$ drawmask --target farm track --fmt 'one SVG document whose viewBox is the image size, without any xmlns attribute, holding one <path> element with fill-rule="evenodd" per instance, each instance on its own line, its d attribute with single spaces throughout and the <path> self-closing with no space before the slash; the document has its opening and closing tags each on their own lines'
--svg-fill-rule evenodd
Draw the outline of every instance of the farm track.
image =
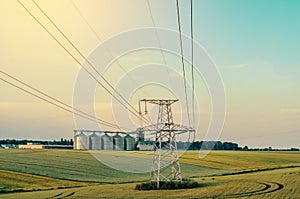
<svg viewBox="0 0 300 199">
<path fill-rule="evenodd" d="M 225 198 L 238 198 L 250 196 L 259 195 L 275 192 L 280 190 L 284 188 L 284 185 L 280 183 L 274 182 L 256 182 L 265 186 L 261 189 L 260 189 L 253 191 L 246 192 L 242 193 L 232 194 L 224 195 Z M 276 187 L 273 186 L 275 185 Z M 271 188 L 274 187 L 273 189 Z"/>
<path fill-rule="evenodd" d="M 58 197 L 62 195 L 64 193 L 60 193 L 58 194 L 57 194 L 53 196 L 46 198 L 49 199 L 53 199 Z"/>
<path fill-rule="evenodd" d="M 76 192 L 67 193 L 67 194 L 62 192 L 58 194 L 50 197 L 46 199 L 61 199 L 69 197 L 74 195 L 75 193 Z"/>
</svg>

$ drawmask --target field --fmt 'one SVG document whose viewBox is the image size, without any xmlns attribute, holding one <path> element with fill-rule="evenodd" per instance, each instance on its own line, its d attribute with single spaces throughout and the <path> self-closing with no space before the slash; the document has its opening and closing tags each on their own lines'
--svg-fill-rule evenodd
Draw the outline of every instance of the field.
<svg viewBox="0 0 300 199">
<path fill-rule="evenodd" d="M 202 184 L 200 188 L 181 190 L 139 191 L 133 190 L 137 182 L 146 181 L 149 179 L 149 173 L 129 173 L 115 170 L 97 161 L 88 151 L 41 150 L 13 150 L 1 149 L 0 154 L 0 198 L 143 198 L 154 197 L 164 198 L 168 197 L 177 198 L 294 198 L 300 198 L 300 190 L 298 186 L 300 183 L 300 153 L 294 152 L 245 152 L 223 151 L 212 151 L 203 159 L 198 159 L 198 151 L 190 151 L 186 152 L 181 156 L 180 160 L 182 168 L 183 177 L 191 177 Z M 103 151 L 98 153 L 117 160 L 121 157 L 128 157 L 128 159 L 133 159 L 137 157 L 145 158 L 145 160 L 151 160 L 151 152 L 127 152 Z"/>
</svg>

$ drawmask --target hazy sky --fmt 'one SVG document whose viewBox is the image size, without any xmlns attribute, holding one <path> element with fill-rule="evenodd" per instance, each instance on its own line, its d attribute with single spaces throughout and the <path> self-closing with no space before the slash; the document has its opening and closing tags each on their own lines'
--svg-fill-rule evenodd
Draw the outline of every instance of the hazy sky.
<svg viewBox="0 0 300 199">
<path fill-rule="evenodd" d="M 250 0 L 246 1 L 234 0 L 194 0 L 194 39 L 204 47 L 216 64 L 223 79 L 227 98 L 227 114 L 224 128 L 220 139 L 254 147 L 299 147 L 300 133 L 300 58 L 300 2 L 296 0 Z M 0 25 L 1 29 L 0 46 L 0 69 L 67 103 L 72 104 L 74 84 L 80 67 L 32 18 L 17 1 L 3 0 L 0 4 Z M 102 42 L 122 32 L 138 28 L 153 26 L 146 0 L 88 0 L 49 0 L 47 1 L 36 1 L 83 53 L 87 56 Z M 71 138 L 75 127 L 72 114 L 63 111 L 0 81 L 0 138 L 33 139 L 50 139 Z M 156 26 L 177 31 L 176 4 L 175 0 L 149 0 Z M 199 100 L 201 113 L 198 140 L 207 127 L 210 115 L 209 95 L 201 78 L 197 77 L 197 100 Z M 143 64 L 150 60 L 156 62 L 160 55 L 158 51 L 148 51 L 133 53 L 120 58 L 119 62 L 129 71 L 131 66 Z M 102 89 L 95 93 L 99 118 L 112 121 L 111 106 L 108 102 L 110 98 Z M 68 49 L 72 48 L 30 1 L 22 0 L 24 4 Z M 130 102 L 135 105 L 145 91 L 153 97 L 174 97 L 170 92 L 154 87 L 145 88 L 135 92 Z M 184 0 L 180 3 L 183 34 L 190 35 L 190 1 Z M 115 84 L 124 75 L 115 62 L 104 75 Z M 166 59 L 176 71 L 180 71 L 181 63 L 179 58 L 166 53 Z M 82 14 L 97 34 L 96 36 L 81 16 Z M 175 74 L 173 81 L 177 83 L 183 81 Z M 181 112 L 178 105 L 174 110 L 176 118 L 180 118 L 176 112 Z M 159 71 L 153 71 L 150 75 L 164 74 Z M 77 53 L 76 55 L 80 62 L 85 62 Z M 1 74 L 1 78 L 10 80 Z"/>
</svg>

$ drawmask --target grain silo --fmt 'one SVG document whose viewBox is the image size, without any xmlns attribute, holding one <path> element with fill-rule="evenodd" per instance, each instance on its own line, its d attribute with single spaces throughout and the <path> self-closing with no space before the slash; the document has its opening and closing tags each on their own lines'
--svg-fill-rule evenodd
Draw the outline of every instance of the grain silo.
<svg viewBox="0 0 300 199">
<path fill-rule="evenodd" d="M 81 132 L 81 133 L 77 135 L 76 134 L 74 138 L 75 144 L 75 149 L 79 150 L 83 150 L 88 149 L 88 140 L 86 135 Z"/>
<path fill-rule="evenodd" d="M 135 139 L 131 136 L 127 134 L 124 138 L 125 144 L 124 142 L 125 146 L 125 150 L 129 151 L 134 150 L 135 150 Z"/>
<path fill-rule="evenodd" d="M 114 150 L 124 150 L 124 141 L 123 137 L 121 137 L 118 133 L 114 136 L 113 137 Z"/>
<path fill-rule="evenodd" d="M 102 145 L 101 149 L 106 150 L 113 150 L 113 144 L 112 139 L 109 135 L 108 136 L 106 132 L 102 137 L 101 135 L 101 139 Z"/>
<path fill-rule="evenodd" d="M 144 130 L 142 128 L 138 128 L 137 131 L 137 142 L 140 142 L 145 140 Z"/>
<path fill-rule="evenodd" d="M 94 133 L 93 134 L 89 136 L 89 144 L 90 148 L 88 149 L 95 150 L 100 150 L 101 148 L 101 138 L 97 135 Z"/>
</svg>

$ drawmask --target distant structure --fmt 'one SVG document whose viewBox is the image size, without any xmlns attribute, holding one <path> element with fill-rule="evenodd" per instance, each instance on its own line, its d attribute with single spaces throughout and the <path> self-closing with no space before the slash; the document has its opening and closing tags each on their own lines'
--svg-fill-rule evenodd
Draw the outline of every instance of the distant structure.
<svg viewBox="0 0 300 199">
<path fill-rule="evenodd" d="M 176 135 L 178 134 L 194 132 L 193 128 L 180 125 L 173 122 L 173 117 L 171 107 L 171 105 L 180 100 L 176 99 L 175 100 L 165 99 L 143 99 L 139 101 L 139 110 L 141 117 L 147 113 L 147 103 L 154 104 L 159 106 L 159 110 L 158 114 L 157 123 L 147 126 L 140 128 L 140 131 L 155 136 L 155 140 L 153 148 L 154 152 L 152 164 L 151 175 L 151 180 L 156 183 L 158 190 L 160 181 L 182 180 L 181 171 L 177 149 Z M 142 113 L 141 106 L 143 102 L 145 105 L 144 110 L 145 114 Z"/>
<path fill-rule="evenodd" d="M 145 138 L 144 132 L 142 128 L 138 128 L 137 131 L 137 142 L 142 142 L 146 139 Z"/>
<path fill-rule="evenodd" d="M 135 138 L 130 135 L 134 134 L 138 134 L 135 132 L 126 132 L 108 131 L 86 130 L 74 130 L 74 149 L 79 150 L 125 150 L 129 151 L 137 149 L 136 148 L 136 143 L 137 145 Z"/>
<path fill-rule="evenodd" d="M 89 143 L 87 139 L 89 139 L 86 137 L 88 136 L 84 134 L 83 131 L 78 131 L 81 133 L 77 134 L 75 133 L 79 132 L 75 130 L 74 133 L 74 149 L 82 150 L 87 149 L 89 149 L 89 145 L 88 145 Z"/>
<path fill-rule="evenodd" d="M 113 149 L 116 150 L 125 150 L 124 138 L 119 135 L 119 133 L 118 133 L 114 136 L 113 137 Z"/>
<path fill-rule="evenodd" d="M 130 151 L 135 150 L 136 146 L 135 148 L 136 143 L 134 138 L 132 136 L 128 135 L 127 134 L 124 138 L 124 142 L 125 148 L 126 151 Z"/>
<path fill-rule="evenodd" d="M 137 147 L 138 150 L 143 151 L 153 151 L 154 149 L 155 142 L 153 141 L 144 141 L 142 142 L 138 142 Z"/>
<path fill-rule="evenodd" d="M 92 150 L 97 150 L 101 149 L 102 143 L 102 141 L 100 137 L 94 133 L 93 134 L 89 136 L 89 148 Z"/>
<path fill-rule="evenodd" d="M 11 149 L 19 148 L 18 147 L 18 145 L 12 144 L 0 144 L 0 148 Z"/>
<path fill-rule="evenodd" d="M 18 148 L 21 149 L 73 149 L 73 146 L 71 145 L 46 145 L 38 144 L 28 143 L 25 145 L 18 145 Z"/>
</svg>

